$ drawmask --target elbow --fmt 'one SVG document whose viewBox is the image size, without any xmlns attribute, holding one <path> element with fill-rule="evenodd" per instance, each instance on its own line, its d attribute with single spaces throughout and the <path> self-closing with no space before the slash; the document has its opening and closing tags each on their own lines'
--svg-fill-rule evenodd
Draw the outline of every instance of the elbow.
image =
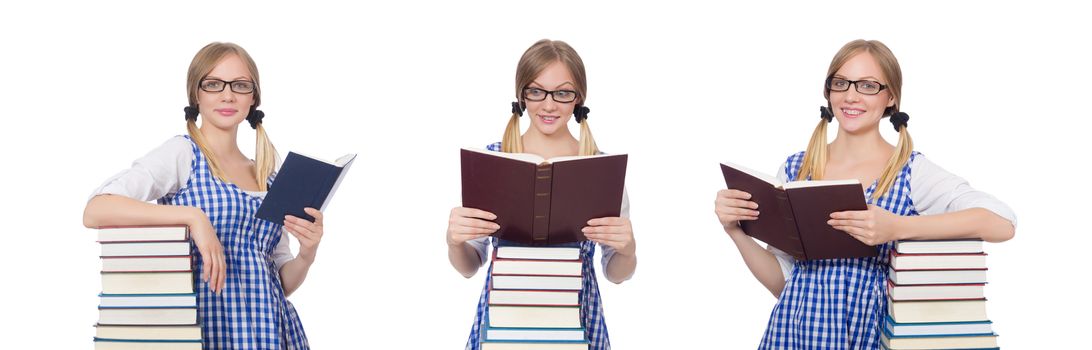
<svg viewBox="0 0 1092 350">
<path fill-rule="evenodd" d="M 1015 226 L 1011 223 L 1006 220 L 1003 226 L 999 228 L 995 236 L 988 242 L 995 243 L 999 243 L 1007 241 L 1013 239 L 1015 235 Z"/>
<path fill-rule="evenodd" d="M 82 220 L 83 224 L 86 228 L 96 228 L 101 226 L 97 216 L 95 211 L 98 196 L 90 200 L 85 207 L 83 214 Z"/>
</svg>

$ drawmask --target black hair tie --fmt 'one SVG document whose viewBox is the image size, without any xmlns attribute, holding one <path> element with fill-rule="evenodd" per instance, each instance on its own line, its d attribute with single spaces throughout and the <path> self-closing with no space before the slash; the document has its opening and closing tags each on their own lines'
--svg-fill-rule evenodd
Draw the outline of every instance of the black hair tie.
<svg viewBox="0 0 1092 350">
<path fill-rule="evenodd" d="M 256 109 L 256 106 L 252 106 L 246 118 L 250 125 L 253 129 L 257 129 L 257 126 L 262 123 L 262 120 L 265 116 L 264 112 Z"/>
<path fill-rule="evenodd" d="M 833 120 L 834 116 L 830 109 L 826 106 L 821 106 L 820 109 L 821 114 L 821 118 L 825 120 L 829 123 Z"/>
<path fill-rule="evenodd" d="M 512 114 L 522 116 L 523 112 L 523 110 L 522 105 L 518 102 L 511 102 L 512 110 Z"/>
<path fill-rule="evenodd" d="M 198 109 L 192 106 L 186 106 L 184 109 L 186 121 L 196 121 L 199 111 Z"/>
<path fill-rule="evenodd" d="M 574 111 L 574 116 L 577 122 L 577 123 L 581 123 L 588 118 L 588 113 L 590 113 L 590 109 L 588 107 L 584 106 L 578 106 Z"/>
<path fill-rule="evenodd" d="M 906 127 L 908 122 L 909 118 L 908 114 L 903 112 L 897 112 L 892 114 L 890 118 L 893 125 L 896 131 L 900 131 L 900 127 Z"/>
</svg>

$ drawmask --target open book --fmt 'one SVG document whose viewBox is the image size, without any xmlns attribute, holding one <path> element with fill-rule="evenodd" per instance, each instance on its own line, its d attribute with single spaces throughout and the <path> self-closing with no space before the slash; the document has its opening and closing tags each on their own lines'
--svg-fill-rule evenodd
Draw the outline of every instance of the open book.
<svg viewBox="0 0 1092 350">
<path fill-rule="evenodd" d="M 744 191 L 752 195 L 751 201 L 756 202 L 760 213 L 757 220 L 741 220 L 740 224 L 745 233 L 785 252 L 800 260 L 867 257 L 878 255 L 878 250 L 859 241 L 844 231 L 838 230 L 827 224 L 832 212 L 867 209 L 861 184 L 856 179 L 823 181 L 797 181 L 782 183 L 777 178 L 734 164 L 726 162 L 720 165 L 728 188 Z"/>
<path fill-rule="evenodd" d="M 304 212 L 304 208 L 309 207 L 324 210 L 355 158 L 357 154 L 348 154 L 339 158 L 335 162 L 330 162 L 292 152 L 290 152 L 286 158 L 267 194 L 255 215 L 259 218 L 276 223 L 283 223 L 285 215 L 293 215 L 313 222 L 314 218 Z"/>
<path fill-rule="evenodd" d="M 532 154 L 517 154 L 471 149 L 461 149 L 463 206 L 488 211 L 497 215 L 495 222 L 502 227 L 492 236 L 522 243 L 538 245 L 582 241 L 586 240 L 581 230 L 591 218 L 619 216 L 628 158 L 625 154 L 563 157 L 545 159 Z"/>
</svg>

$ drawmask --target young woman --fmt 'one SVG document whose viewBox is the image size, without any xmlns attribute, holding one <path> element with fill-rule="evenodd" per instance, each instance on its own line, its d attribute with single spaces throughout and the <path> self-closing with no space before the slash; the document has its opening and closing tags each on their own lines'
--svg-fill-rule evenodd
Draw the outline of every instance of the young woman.
<svg viewBox="0 0 1092 350">
<path fill-rule="evenodd" d="M 584 106 L 586 99 L 586 82 L 584 65 L 578 54 L 568 45 L 562 41 L 541 40 L 532 45 L 522 56 L 517 67 L 515 91 L 518 102 L 512 102 L 512 114 L 502 142 L 489 145 L 488 149 L 494 151 L 537 154 L 545 158 L 578 155 L 593 155 L 599 153 L 588 126 L 588 108 Z M 607 279 L 620 284 L 633 274 L 636 264 L 635 243 L 628 215 L 628 203 L 624 197 L 620 217 L 592 218 L 582 230 L 588 241 L 567 245 L 580 248 L 584 279 L 580 297 L 581 316 L 586 338 L 593 350 L 610 349 L 609 342 L 592 261 L 596 243 L 603 247 L 602 262 Z M 491 221 L 497 217 L 492 213 L 472 208 L 456 207 L 451 210 L 447 232 L 448 253 L 451 264 L 464 276 L 470 278 L 488 259 L 488 245 L 503 246 L 513 243 L 487 237 L 500 227 Z M 488 276 L 478 304 L 476 317 L 466 349 L 479 349 L 487 317 L 488 284 L 492 276 Z M 525 110 L 533 125 L 521 136 L 519 121 Z M 568 128 L 570 118 L 575 118 L 581 129 L 579 140 L 573 137 Z"/>
<path fill-rule="evenodd" d="M 1006 205 L 987 194 L 972 189 L 965 180 L 947 172 L 913 150 L 907 129 L 908 115 L 900 111 L 902 74 L 896 58 L 886 46 L 878 41 L 855 40 L 847 44 L 836 54 L 829 67 L 824 86 L 824 97 L 828 100 L 807 150 L 790 156 L 778 172 L 781 180 L 859 179 L 870 209 L 832 213 L 828 224 L 865 243 L 878 247 L 878 256 L 868 258 L 798 261 L 775 248 L 764 249 L 746 235 L 738 224 L 740 220 L 756 220 L 762 211 L 746 192 L 730 189 L 718 191 L 715 210 L 725 230 L 732 239 L 753 275 L 778 299 L 759 347 L 763 349 L 880 349 L 880 325 L 886 312 L 889 253 L 895 240 L 980 239 L 990 242 L 1001 242 L 1012 238 L 1015 230 L 1015 215 Z M 898 144 L 893 147 L 881 137 L 879 130 L 882 118 L 888 118 L 900 134 Z M 831 144 L 826 143 L 827 126 L 834 118 L 838 123 L 837 137 Z"/>
<path fill-rule="evenodd" d="M 256 109 L 261 103 L 259 76 L 255 63 L 243 48 L 231 43 L 211 43 L 200 50 L 191 61 L 187 77 L 188 106 L 184 109 L 189 135 L 175 137 L 135 162 L 132 167 L 107 180 L 94 194 L 85 208 L 84 223 L 87 227 L 119 225 L 188 225 L 195 248 L 197 304 L 205 349 L 309 349 L 308 342 L 295 308 L 286 298 L 302 284 L 315 257 L 323 233 L 321 212 L 312 208 L 305 209 L 315 222 L 287 215 L 283 222 L 271 222 L 256 218 L 255 213 L 274 177 L 277 155 L 262 126 L 263 112 Z M 237 145 L 238 127 L 244 120 L 257 131 L 256 160 L 246 158 Z M 301 252 L 293 258 L 284 231 L 299 239 Z M 196 123 L 199 116 L 203 119 L 200 128 Z M 156 199 L 158 204 L 145 203 Z"/>
</svg>

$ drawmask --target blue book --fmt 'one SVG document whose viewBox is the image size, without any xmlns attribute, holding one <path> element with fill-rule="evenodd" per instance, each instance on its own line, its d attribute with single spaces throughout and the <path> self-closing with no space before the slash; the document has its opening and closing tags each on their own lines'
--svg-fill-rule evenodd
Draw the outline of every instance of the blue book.
<svg viewBox="0 0 1092 350">
<path fill-rule="evenodd" d="M 259 218 L 279 224 L 284 223 L 284 215 L 293 215 L 313 222 L 314 218 L 304 212 L 304 208 L 309 207 L 320 210 L 324 210 L 355 158 L 357 154 L 349 154 L 342 157 L 333 162 L 328 162 L 291 152 L 286 157 L 256 215 Z"/>
<path fill-rule="evenodd" d="M 993 335 L 992 321 L 952 322 L 907 323 L 896 323 L 889 315 L 885 315 L 884 331 L 891 336 L 924 336 L 931 335 L 935 336 L 942 335 Z"/>
<path fill-rule="evenodd" d="M 965 350 L 994 349 L 998 349 L 996 334 L 956 335 L 923 335 L 901 336 L 893 336 L 885 328 L 881 335 L 882 346 L 886 349 L 892 350 L 909 349 L 961 349 Z"/>
</svg>

